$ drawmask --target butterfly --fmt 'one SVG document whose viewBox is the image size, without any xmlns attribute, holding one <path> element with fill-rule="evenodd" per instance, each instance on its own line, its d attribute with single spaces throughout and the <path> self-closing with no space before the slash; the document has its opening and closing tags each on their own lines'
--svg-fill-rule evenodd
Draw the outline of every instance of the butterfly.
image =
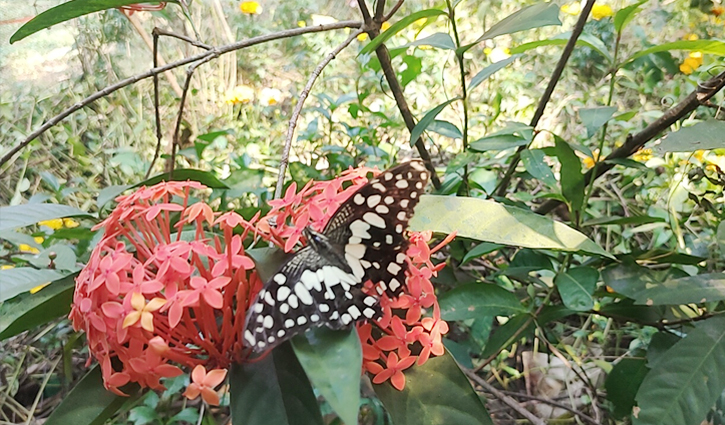
<svg viewBox="0 0 725 425">
<path fill-rule="evenodd" d="M 404 234 L 410 219 L 429 178 L 429 174 L 421 160 L 412 160 L 384 171 L 356 191 L 337 209 L 320 233 L 307 226 L 302 233 L 308 244 L 296 252 L 271 278 L 258 293 L 248 311 L 243 338 L 254 353 L 261 353 L 312 327 L 325 325 L 332 329 L 345 329 L 358 321 L 379 319 L 382 313 L 379 304 L 379 296 L 397 297 L 404 289 L 407 268 L 406 253 L 409 243 Z M 374 284 L 378 295 L 363 293 L 363 284 L 369 280 Z"/>
</svg>

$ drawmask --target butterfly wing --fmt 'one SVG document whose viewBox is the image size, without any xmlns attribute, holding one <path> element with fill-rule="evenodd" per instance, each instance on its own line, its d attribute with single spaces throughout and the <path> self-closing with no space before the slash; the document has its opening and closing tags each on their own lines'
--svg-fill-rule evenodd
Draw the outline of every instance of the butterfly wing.
<svg viewBox="0 0 725 425">
<path fill-rule="evenodd" d="M 309 328 L 323 323 L 334 329 L 345 328 L 357 320 L 378 318 L 380 313 L 376 298 L 365 294 L 361 291 L 359 278 L 331 264 L 311 247 L 305 247 L 293 255 L 273 276 L 257 296 L 248 313 L 244 335 L 245 342 L 257 353 L 267 350 L 296 334 L 300 333 Z"/>
<path fill-rule="evenodd" d="M 345 258 L 353 272 L 363 282 L 369 280 L 378 285 L 378 293 L 384 292 L 391 297 L 397 297 L 404 288 L 407 267 L 406 254 L 408 243 L 403 234 L 429 178 L 429 174 L 421 160 L 413 160 L 384 171 L 362 187 L 343 203 L 329 221 L 322 234 L 333 244 L 343 247 L 341 251 L 345 253 Z"/>
</svg>

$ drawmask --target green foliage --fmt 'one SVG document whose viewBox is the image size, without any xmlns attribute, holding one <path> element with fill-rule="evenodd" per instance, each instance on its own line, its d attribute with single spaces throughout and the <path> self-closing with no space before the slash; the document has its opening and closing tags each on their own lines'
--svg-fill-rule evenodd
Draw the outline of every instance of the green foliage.
<svg viewBox="0 0 725 425">
<path fill-rule="evenodd" d="M 492 423 L 489 413 L 458 365 L 477 370 L 510 391 L 532 391 L 589 413 L 620 423 L 718 423 L 722 418 L 725 241 L 722 118 L 717 108 L 702 107 L 677 115 L 674 125 L 648 128 L 692 92 L 708 93 L 704 82 L 719 72 L 725 44 L 720 38 L 723 23 L 710 4 L 634 2 L 588 21 L 540 120 L 533 117 L 577 18 L 553 3 L 491 4 L 449 1 L 426 9 L 408 1 L 390 18 L 390 26 L 369 42 L 355 42 L 323 71 L 303 109 L 292 146 L 287 184 L 327 179 L 359 164 L 384 168 L 411 155 L 421 135 L 442 184 L 420 200 L 410 228 L 458 236 L 437 258 L 442 268 L 435 279 L 442 317 L 449 322 L 448 353 L 405 370 L 406 387 L 400 392 L 386 382 L 360 398 L 360 346 L 354 333 L 311 332 L 254 363 L 234 366 L 229 377 L 231 391 L 219 410 L 204 410 L 202 423 L 221 423 L 229 411 L 237 424 Z M 211 188 L 206 195 L 220 213 L 234 209 L 248 218 L 268 210 L 291 112 L 312 69 L 347 36 L 341 30 L 284 39 L 215 58 L 194 72 L 174 155 L 170 148 L 184 75 L 179 69 L 160 77 L 161 146 L 156 146 L 153 87 L 146 79 L 85 106 L 40 136 L 0 168 L 0 339 L 9 346 L 34 346 L 26 352 L 65 355 L 63 367 L 49 373 L 65 396 L 46 423 L 197 423 L 202 409 L 178 403 L 188 377 L 168 381 L 166 393 L 119 398 L 102 389 L 98 367 L 80 381 L 82 336 L 72 333 L 66 319 L 76 273 L 86 261 L 100 233 L 91 229 L 122 193 L 166 179 L 199 181 Z M 114 8 L 138 1 L 72 0 L 48 9 L 15 30 L 0 56 L 4 77 L 0 84 L 0 149 L 4 154 L 52 116 L 110 84 L 148 69 L 151 55 L 129 20 Z M 339 20 L 360 19 L 359 10 L 331 2 L 283 2 L 259 15 L 241 15 L 236 7 L 218 10 L 205 1 L 143 15 L 142 22 L 193 35 L 214 46 L 304 24 L 315 28 L 329 15 Z M 74 54 L 60 75 L 34 65 L 27 51 L 66 47 Z M 286 257 L 257 247 L 249 251 L 264 279 L 271 275 Z M 193 54 L 196 49 L 162 37 L 159 54 L 168 62 Z M 529 401 L 532 410 L 547 421 L 568 420 L 541 408 L 541 402 Z M 533 366 L 519 363 L 525 352 L 547 356 L 549 363 Z M 622 152 L 633 137 L 645 135 L 648 150 Z M 538 382 L 559 383 L 566 389 L 545 395 Z M 576 376 L 563 376 L 553 359 L 565 359 Z M 250 88 L 250 99 L 229 97 L 237 85 Z M 375 54 L 382 44 L 388 45 L 392 68 Z M 6 394 L 19 395 L 20 378 L 11 378 Z M 396 93 L 383 68 L 394 73 L 403 93 Z M 409 132 L 400 114 L 419 119 Z M 395 96 L 406 97 L 408 110 L 401 112 Z M 709 105 L 722 105 L 723 93 L 716 93 Z M 30 367 L 2 359 L 19 371 Z M 34 294 L 28 291 L 48 282 L 53 282 Z"/>
</svg>

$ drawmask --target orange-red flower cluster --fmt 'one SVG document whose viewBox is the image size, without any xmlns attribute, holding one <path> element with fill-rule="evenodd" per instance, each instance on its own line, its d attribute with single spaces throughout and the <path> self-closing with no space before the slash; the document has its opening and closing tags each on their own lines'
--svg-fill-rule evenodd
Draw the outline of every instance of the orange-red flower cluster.
<svg viewBox="0 0 725 425">
<path fill-rule="evenodd" d="M 270 202 L 272 209 L 261 221 L 257 215 L 249 222 L 234 212 L 216 213 L 203 201 L 190 202 L 190 190 L 206 188 L 197 182 L 175 182 L 161 183 L 118 198 L 118 206 L 96 229 L 104 229 L 104 234 L 78 278 L 70 317 L 75 328 L 86 332 L 91 353 L 101 364 L 105 387 L 121 395 L 120 387 L 132 381 L 154 389 L 163 389 L 160 379 L 181 374 L 180 366 L 194 371 L 191 385 L 185 394 L 192 399 L 200 395 L 211 405 L 219 401 L 211 392 L 222 381 L 228 364 L 239 359 L 244 347 L 241 337 L 247 307 L 262 286 L 251 259 L 245 255 L 243 242 L 252 232 L 290 252 L 300 241 L 305 225 L 320 232 L 339 206 L 368 180 L 367 174 L 376 170 L 360 168 L 349 170 L 334 180 L 309 183 L 298 193 L 293 182 L 283 198 Z M 431 250 L 428 246 L 431 234 L 410 232 L 411 245 L 408 251 L 410 265 L 406 292 L 397 300 L 381 299 L 384 315 L 375 331 L 369 323 L 358 327 L 364 350 L 364 369 L 375 375 L 373 382 L 380 383 L 388 379 L 401 390 L 406 382 L 402 371 L 415 363 L 422 364 L 432 355 L 442 355 L 441 335 L 448 331 L 447 323 L 442 321 L 430 278 L 442 267 L 431 264 L 429 256 L 448 241 Z"/>
</svg>

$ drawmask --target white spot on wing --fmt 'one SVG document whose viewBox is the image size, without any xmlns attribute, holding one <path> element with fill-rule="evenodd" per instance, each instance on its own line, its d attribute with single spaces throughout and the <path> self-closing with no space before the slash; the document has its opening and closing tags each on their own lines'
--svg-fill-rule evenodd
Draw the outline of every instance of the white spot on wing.
<svg viewBox="0 0 725 425">
<path fill-rule="evenodd" d="M 361 280 L 364 274 L 364 270 L 362 266 L 359 261 L 359 259 L 354 257 L 349 254 L 345 254 L 345 257 L 355 277 Z"/>
<path fill-rule="evenodd" d="M 307 318 L 304 316 L 299 316 L 297 319 L 297 324 L 301 326 L 307 323 Z"/>
<path fill-rule="evenodd" d="M 408 182 L 405 180 L 400 180 L 396 182 L 395 186 L 401 189 L 404 189 L 408 187 Z"/>
<path fill-rule="evenodd" d="M 384 199 L 384 203 L 390 205 L 388 204 L 392 204 L 394 202 L 394 198 L 390 196 L 386 196 Z"/>
<path fill-rule="evenodd" d="M 400 284 L 397 279 L 394 278 L 390 280 L 389 287 L 391 291 L 396 291 L 400 286 Z"/>
<path fill-rule="evenodd" d="M 283 285 L 286 281 L 286 277 L 284 274 L 280 273 L 277 273 L 273 278 L 274 281 L 281 285 L 282 283 Z"/>
<path fill-rule="evenodd" d="M 389 208 L 384 205 L 378 205 L 375 209 L 376 212 L 380 214 L 386 214 L 390 212 Z"/>
<path fill-rule="evenodd" d="M 361 316 L 361 313 L 358 307 L 354 305 L 353 305 L 348 308 L 348 311 L 354 320 Z"/>
<path fill-rule="evenodd" d="M 404 211 L 400 211 L 397 215 L 397 219 L 402 221 L 406 219 L 406 212 Z"/>
<path fill-rule="evenodd" d="M 407 208 L 409 204 L 409 200 L 405 199 L 404 199 L 400 201 L 400 206 L 403 208 Z"/>
<path fill-rule="evenodd" d="M 294 295 L 290 295 L 288 301 L 289 304 L 291 308 L 295 309 L 298 308 L 299 305 L 297 296 Z"/>
<path fill-rule="evenodd" d="M 385 228 L 385 221 L 377 214 L 372 212 L 368 212 L 363 215 L 363 220 L 373 226 L 380 228 Z"/>
<path fill-rule="evenodd" d="M 359 193 L 355 195 L 353 199 L 353 202 L 358 205 L 362 205 L 365 201 L 365 197 Z"/>
<path fill-rule="evenodd" d="M 373 208 L 374 207 L 380 203 L 381 197 L 379 194 L 374 194 L 367 198 L 367 204 L 369 208 Z"/>
<path fill-rule="evenodd" d="M 364 239 L 370 239 L 371 235 L 368 232 L 368 228 L 369 230 L 371 225 L 362 220 L 356 220 L 349 225 L 350 229 L 354 236 Z"/>
<path fill-rule="evenodd" d="M 364 256 L 366 249 L 364 245 L 360 244 L 347 244 L 345 247 L 345 253 L 350 255 L 358 259 L 362 258 Z"/>
<path fill-rule="evenodd" d="M 279 312 L 283 314 L 286 314 L 289 310 L 289 305 L 286 303 L 282 303 L 279 307 Z"/>
<path fill-rule="evenodd" d="M 295 324 L 294 320 L 290 319 L 286 319 L 284 323 L 284 324 L 286 328 L 290 328 L 294 326 Z"/>
<path fill-rule="evenodd" d="M 264 327 L 269 329 L 272 328 L 272 327 L 274 323 L 273 319 L 271 315 L 266 315 L 268 316 L 265 316 L 262 323 Z"/>
<path fill-rule="evenodd" d="M 393 275 L 397 275 L 398 273 L 402 268 L 399 264 L 392 262 L 388 264 L 387 271 Z"/>
<path fill-rule="evenodd" d="M 282 286 L 278 288 L 277 295 L 277 300 L 281 302 L 285 300 L 289 295 L 292 291 L 286 286 Z"/>
<path fill-rule="evenodd" d="M 295 285 L 295 293 L 299 299 L 303 304 L 310 305 L 313 303 L 313 299 L 304 283 L 300 282 Z"/>
<path fill-rule="evenodd" d="M 250 345 L 254 345 L 256 340 L 255 339 L 252 333 L 248 328 L 246 331 L 245 329 L 244 338 L 246 342 Z"/>
</svg>

